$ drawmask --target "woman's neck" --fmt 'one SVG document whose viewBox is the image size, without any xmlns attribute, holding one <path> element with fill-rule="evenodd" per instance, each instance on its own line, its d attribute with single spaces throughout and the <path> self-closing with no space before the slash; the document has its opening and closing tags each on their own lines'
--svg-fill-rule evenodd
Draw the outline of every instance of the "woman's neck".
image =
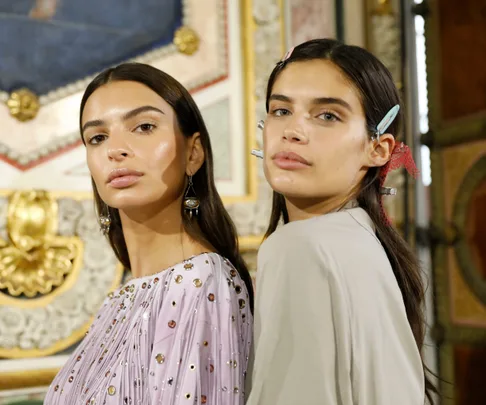
<svg viewBox="0 0 486 405">
<path fill-rule="evenodd" d="M 177 200 L 160 210 L 146 207 L 131 210 L 119 211 L 130 262 L 132 275 L 137 278 L 155 274 L 192 256 L 211 250 L 212 249 L 193 239 L 182 226 L 181 201 Z"/>
<path fill-rule="evenodd" d="M 286 206 L 289 217 L 289 222 L 290 222 L 308 219 L 337 211 L 347 206 L 349 202 L 354 202 L 356 193 L 352 192 L 347 195 L 334 196 L 327 198 L 312 199 L 304 198 L 291 198 L 285 197 Z"/>
</svg>

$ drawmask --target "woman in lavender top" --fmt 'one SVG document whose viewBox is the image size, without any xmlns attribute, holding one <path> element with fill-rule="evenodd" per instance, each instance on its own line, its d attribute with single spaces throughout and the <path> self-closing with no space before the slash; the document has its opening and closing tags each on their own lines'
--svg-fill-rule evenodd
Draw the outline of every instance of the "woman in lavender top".
<svg viewBox="0 0 486 405">
<path fill-rule="evenodd" d="M 95 201 L 101 224 L 117 257 L 132 273 L 133 279 L 107 297 L 85 338 L 52 383 L 45 400 L 45 404 L 118 404 L 148 405 L 195 404 L 244 404 L 244 382 L 252 335 L 252 314 L 253 296 L 250 275 L 239 252 L 235 228 L 216 190 L 214 181 L 212 155 L 208 132 L 196 104 L 183 86 L 170 76 L 148 65 L 124 64 L 99 74 L 87 88 L 81 103 L 80 126 L 93 183 Z"/>
</svg>

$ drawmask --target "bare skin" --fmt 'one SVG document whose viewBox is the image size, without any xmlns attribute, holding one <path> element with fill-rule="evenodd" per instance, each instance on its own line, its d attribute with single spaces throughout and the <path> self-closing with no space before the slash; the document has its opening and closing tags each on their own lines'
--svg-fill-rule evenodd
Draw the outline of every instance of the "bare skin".
<svg viewBox="0 0 486 405">
<path fill-rule="evenodd" d="M 393 135 L 389 134 L 381 135 L 378 141 L 372 141 L 366 128 L 366 122 L 358 92 L 332 62 L 321 60 L 290 63 L 279 76 L 273 87 L 264 128 L 264 168 L 266 177 L 273 189 L 283 195 L 285 199 L 290 221 L 301 220 L 324 214 L 340 208 L 357 194 L 361 182 L 369 168 L 383 166 L 390 158 L 395 142 Z"/>
<path fill-rule="evenodd" d="M 202 165 L 205 157 L 198 132 L 189 138 L 183 136 L 178 127 L 175 113 L 168 103 L 149 88 L 137 82 L 119 81 L 106 84 L 95 91 L 88 99 L 82 117 L 83 135 L 86 145 L 88 166 L 99 193 L 105 203 L 119 211 L 130 260 L 133 277 L 141 277 L 157 273 L 192 256 L 214 249 L 194 239 L 182 228 L 181 206 L 188 176 L 196 173 Z M 130 171 L 120 173 L 120 169 Z"/>
<path fill-rule="evenodd" d="M 31 10 L 29 16 L 32 18 L 42 20 L 49 20 L 56 14 L 58 4 L 58 0 L 36 0 L 34 7 Z"/>
</svg>

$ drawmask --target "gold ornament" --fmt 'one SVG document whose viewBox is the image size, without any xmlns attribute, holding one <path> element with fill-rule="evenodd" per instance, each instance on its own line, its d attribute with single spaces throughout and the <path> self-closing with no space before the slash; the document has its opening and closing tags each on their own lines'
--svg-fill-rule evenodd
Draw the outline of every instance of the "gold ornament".
<svg viewBox="0 0 486 405">
<path fill-rule="evenodd" d="M 375 8 L 372 13 L 372 15 L 384 16 L 385 15 L 394 15 L 394 13 L 392 5 L 390 0 L 378 0 L 378 4 Z"/>
<path fill-rule="evenodd" d="M 40 108 L 39 100 L 36 94 L 25 88 L 22 88 L 11 93 L 7 103 L 11 115 L 20 121 L 25 122 L 34 119 L 37 115 Z"/>
<path fill-rule="evenodd" d="M 200 40 L 198 35 L 193 29 L 183 26 L 176 30 L 174 37 L 173 42 L 177 47 L 180 52 L 187 55 L 191 55 L 195 53 L 199 48 Z"/>
<path fill-rule="evenodd" d="M 58 215 L 57 204 L 46 191 L 16 191 L 10 198 L 7 216 L 7 228 L 9 241 L 0 241 L 0 288 L 7 289 L 10 296 L 18 296 L 22 294 L 28 297 L 34 297 L 39 294 L 49 294 L 52 289 L 61 285 L 72 270 L 74 261 L 80 253 L 81 247 L 76 239 L 56 236 Z"/>
</svg>

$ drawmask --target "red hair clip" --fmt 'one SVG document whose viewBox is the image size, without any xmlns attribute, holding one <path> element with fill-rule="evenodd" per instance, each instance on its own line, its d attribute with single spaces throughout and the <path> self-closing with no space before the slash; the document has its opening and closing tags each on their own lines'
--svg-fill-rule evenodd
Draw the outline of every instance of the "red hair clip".
<svg viewBox="0 0 486 405">
<path fill-rule="evenodd" d="M 380 191 L 381 195 L 396 195 L 396 189 L 392 188 L 383 187 L 387 176 L 389 172 L 399 169 L 403 167 L 413 178 L 417 178 L 419 174 L 419 170 L 417 168 L 410 148 L 402 142 L 395 145 L 390 159 L 386 165 L 381 168 L 379 176 L 380 186 Z M 387 223 L 391 225 L 391 221 L 386 213 L 383 206 L 382 198 L 381 196 L 380 203 L 382 213 Z"/>
</svg>

